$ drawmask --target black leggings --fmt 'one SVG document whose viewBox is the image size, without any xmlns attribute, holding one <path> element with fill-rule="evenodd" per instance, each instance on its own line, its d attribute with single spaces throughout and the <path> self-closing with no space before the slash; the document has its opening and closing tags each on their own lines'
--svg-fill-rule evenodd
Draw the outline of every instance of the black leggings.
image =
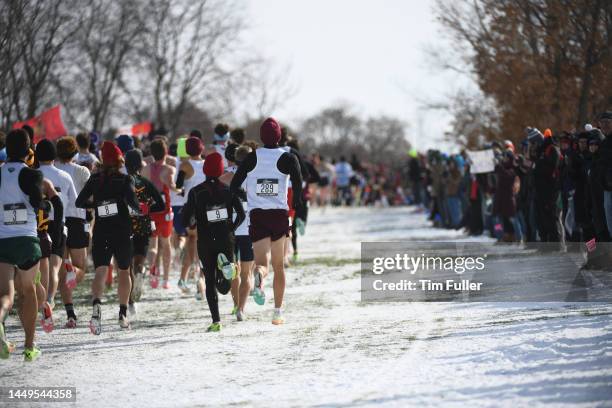
<svg viewBox="0 0 612 408">
<path fill-rule="evenodd" d="M 230 262 L 234 262 L 234 241 L 233 236 L 228 236 L 221 239 L 202 239 L 198 236 L 198 255 L 203 266 L 206 288 L 206 297 L 209 307 L 213 323 L 220 321 L 217 291 L 224 295 L 228 293 L 231 286 L 231 282 L 225 279 L 222 273 L 217 269 L 217 257 L 219 253 L 224 253 L 227 258 Z"/>
</svg>

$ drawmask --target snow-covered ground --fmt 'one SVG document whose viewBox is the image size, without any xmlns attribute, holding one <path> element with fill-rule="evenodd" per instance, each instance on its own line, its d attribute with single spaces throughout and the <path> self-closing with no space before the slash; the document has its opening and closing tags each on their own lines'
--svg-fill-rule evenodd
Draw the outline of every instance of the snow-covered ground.
<svg viewBox="0 0 612 408">
<path fill-rule="evenodd" d="M 90 335 L 86 326 L 91 307 L 83 291 L 76 312 L 82 317 L 76 330 L 58 329 L 48 336 L 38 331 L 37 341 L 44 354 L 36 363 L 26 365 L 18 354 L 0 363 L 0 386 L 76 386 L 78 406 L 124 407 L 129 406 L 163 407 L 184 406 L 412 406 L 433 405 L 456 406 L 612 406 L 612 306 L 607 304 L 564 303 L 518 304 L 482 303 L 360 303 L 360 241 L 465 239 L 460 232 L 432 229 L 423 214 L 415 214 L 411 208 L 395 209 L 332 209 L 311 211 L 306 237 L 300 237 L 301 262 L 288 271 L 286 302 L 286 325 L 279 327 L 270 324 L 272 308 L 271 280 L 268 284 L 268 301 L 263 307 L 248 303 L 249 320 L 239 324 L 230 315 L 231 301 L 228 296 L 221 298 L 223 332 L 212 334 L 204 332 L 210 321 L 205 301 L 198 302 L 191 296 L 181 296 L 177 289 L 147 291 L 131 331 L 120 331 L 116 323 L 117 307 L 113 293 L 104 307 L 104 332 L 98 337 Z M 9 337 L 21 344 L 23 339 L 13 315 L 7 320 Z M 64 324 L 64 313 L 58 305 L 58 325 Z"/>
</svg>

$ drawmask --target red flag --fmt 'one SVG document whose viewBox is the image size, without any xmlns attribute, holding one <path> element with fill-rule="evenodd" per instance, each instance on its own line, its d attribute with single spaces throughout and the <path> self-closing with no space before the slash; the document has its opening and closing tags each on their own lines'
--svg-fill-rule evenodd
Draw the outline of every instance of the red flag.
<svg viewBox="0 0 612 408">
<path fill-rule="evenodd" d="M 151 122 L 141 122 L 143 123 L 138 123 L 132 126 L 132 135 L 136 136 L 148 134 L 152 131 L 152 126 Z"/>
<path fill-rule="evenodd" d="M 54 140 L 66 135 L 67 133 L 61 117 L 60 105 L 56 105 L 50 109 L 41 113 L 40 115 L 22 122 L 15 122 L 13 125 L 13 129 L 20 128 L 27 124 L 34 129 L 34 142 L 37 143 L 42 139 Z"/>
</svg>

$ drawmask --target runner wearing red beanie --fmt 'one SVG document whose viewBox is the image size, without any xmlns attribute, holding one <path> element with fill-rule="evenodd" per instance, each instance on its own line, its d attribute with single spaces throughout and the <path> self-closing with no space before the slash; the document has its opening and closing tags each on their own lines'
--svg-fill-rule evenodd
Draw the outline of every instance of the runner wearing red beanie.
<svg viewBox="0 0 612 408">
<path fill-rule="evenodd" d="M 265 304 L 265 293 L 263 289 L 263 282 L 268 273 L 268 254 L 271 254 L 274 277 L 273 285 L 275 306 L 272 323 L 281 324 L 285 322 L 281 310 L 285 288 L 284 253 L 285 238 L 289 233 L 288 210 L 288 183 L 290 179 L 294 189 L 293 202 L 295 208 L 302 206 L 302 177 L 299 164 L 295 156 L 280 148 L 278 144 L 281 138 L 281 127 L 275 119 L 269 117 L 261 124 L 260 137 L 265 146 L 249 154 L 241 164 L 232 180 L 230 188 L 234 194 L 238 194 L 241 184 L 246 180 L 250 222 L 249 234 L 253 242 L 253 248 L 255 255 L 255 263 L 254 278 L 255 282 L 254 299 L 260 305 Z"/>
</svg>

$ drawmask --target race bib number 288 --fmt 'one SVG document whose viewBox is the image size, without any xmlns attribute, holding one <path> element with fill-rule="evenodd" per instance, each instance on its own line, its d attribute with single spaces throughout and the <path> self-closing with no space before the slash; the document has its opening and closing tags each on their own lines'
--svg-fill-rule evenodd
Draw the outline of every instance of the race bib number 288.
<svg viewBox="0 0 612 408">
<path fill-rule="evenodd" d="M 257 179 L 256 190 L 256 194 L 259 196 L 277 196 L 279 193 L 278 179 Z"/>
</svg>

